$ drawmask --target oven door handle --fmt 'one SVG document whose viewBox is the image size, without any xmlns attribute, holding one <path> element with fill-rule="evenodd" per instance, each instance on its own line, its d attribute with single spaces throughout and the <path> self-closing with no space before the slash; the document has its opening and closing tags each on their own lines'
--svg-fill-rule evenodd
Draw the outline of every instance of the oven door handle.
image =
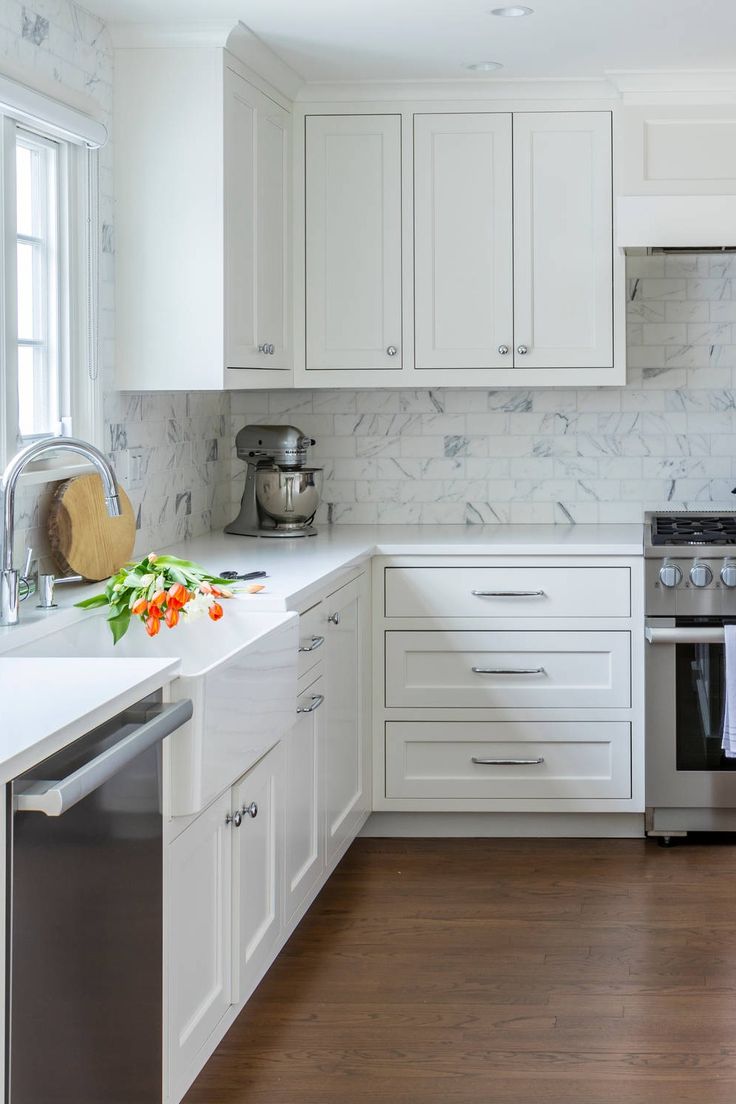
<svg viewBox="0 0 736 1104">
<path fill-rule="evenodd" d="M 705 628 L 685 627 L 657 628 L 648 626 L 645 629 L 645 638 L 649 644 L 724 644 L 724 629 L 720 627 Z"/>
</svg>

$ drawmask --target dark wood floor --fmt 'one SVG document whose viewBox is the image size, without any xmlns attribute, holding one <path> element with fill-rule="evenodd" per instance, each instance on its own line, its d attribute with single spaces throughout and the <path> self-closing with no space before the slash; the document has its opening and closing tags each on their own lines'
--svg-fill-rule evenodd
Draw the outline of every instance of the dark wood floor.
<svg viewBox="0 0 736 1104">
<path fill-rule="evenodd" d="M 669 851 L 641 841 L 447 840 L 362 840 L 353 847 L 185 1099 L 187 1104 L 592 1104 L 732 1104 L 736 1098 L 736 843 L 688 842 Z"/>
</svg>

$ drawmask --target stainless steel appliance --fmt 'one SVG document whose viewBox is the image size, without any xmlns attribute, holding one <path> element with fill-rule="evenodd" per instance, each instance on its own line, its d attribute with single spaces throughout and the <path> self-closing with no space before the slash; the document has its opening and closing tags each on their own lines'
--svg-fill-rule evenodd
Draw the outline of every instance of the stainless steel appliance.
<svg viewBox="0 0 736 1104">
<path fill-rule="evenodd" d="M 736 621 L 736 514 L 706 512 L 702 513 L 653 513 L 645 515 L 646 707 L 646 797 L 648 833 L 665 839 L 692 831 L 736 830 L 736 761 L 726 759 L 721 750 L 725 682 L 723 630 L 725 623 Z"/>
<path fill-rule="evenodd" d="M 237 457 L 247 463 L 245 487 L 238 517 L 224 529 L 226 533 L 259 537 L 300 537 L 316 535 L 316 530 L 312 524 L 320 499 L 322 469 L 306 466 L 307 449 L 316 442 L 295 427 L 287 425 L 273 426 L 246 425 L 236 436 Z"/>
<path fill-rule="evenodd" d="M 160 693 L 146 699 L 14 780 L 8 788 L 8 825 L 7 1068 L 6 1101 L 10 1104 L 93 1104 L 160 1104 L 162 1096 L 162 888 L 161 741 L 192 716 L 191 701 L 162 705 Z"/>
</svg>

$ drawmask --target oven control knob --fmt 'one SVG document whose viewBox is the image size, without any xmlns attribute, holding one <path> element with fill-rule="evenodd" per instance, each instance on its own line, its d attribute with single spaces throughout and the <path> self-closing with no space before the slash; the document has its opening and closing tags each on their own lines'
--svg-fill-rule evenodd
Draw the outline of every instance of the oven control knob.
<svg viewBox="0 0 736 1104">
<path fill-rule="evenodd" d="M 727 557 L 721 568 L 720 575 L 723 585 L 730 588 L 736 587 L 736 560 Z"/>
<path fill-rule="evenodd" d="M 665 560 L 660 569 L 659 574 L 660 581 L 663 586 L 669 588 L 675 588 L 681 583 L 683 577 L 681 568 L 675 563 L 670 560 Z"/>
<path fill-rule="evenodd" d="M 699 560 L 695 560 L 690 570 L 689 575 L 691 583 L 696 587 L 701 588 L 709 586 L 713 580 L 713 574 L 711 568 L 705 563 Z"/>
</svg>

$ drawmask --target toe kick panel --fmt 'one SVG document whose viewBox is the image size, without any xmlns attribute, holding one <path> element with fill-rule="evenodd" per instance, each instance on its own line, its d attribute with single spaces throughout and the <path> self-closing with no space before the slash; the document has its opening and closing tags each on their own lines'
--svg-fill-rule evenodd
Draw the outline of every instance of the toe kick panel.
<svg viewBox="0 0 736 1104">
<path fill-rule="evenodd" d="M 628 799 L 631 795 L 631 727 L 628 722 L 526 721 L 490 722 L 409 722 L 386 722 L 386 797 L 391 798 L 459 799 Z"/>
<path fill-rule="evenodd" d="M 630 675 L 630 636 L 629 632 L 397 631 L 386 632 L 386 708 L 629 708 L 631 700 Z"/>
</svg>

